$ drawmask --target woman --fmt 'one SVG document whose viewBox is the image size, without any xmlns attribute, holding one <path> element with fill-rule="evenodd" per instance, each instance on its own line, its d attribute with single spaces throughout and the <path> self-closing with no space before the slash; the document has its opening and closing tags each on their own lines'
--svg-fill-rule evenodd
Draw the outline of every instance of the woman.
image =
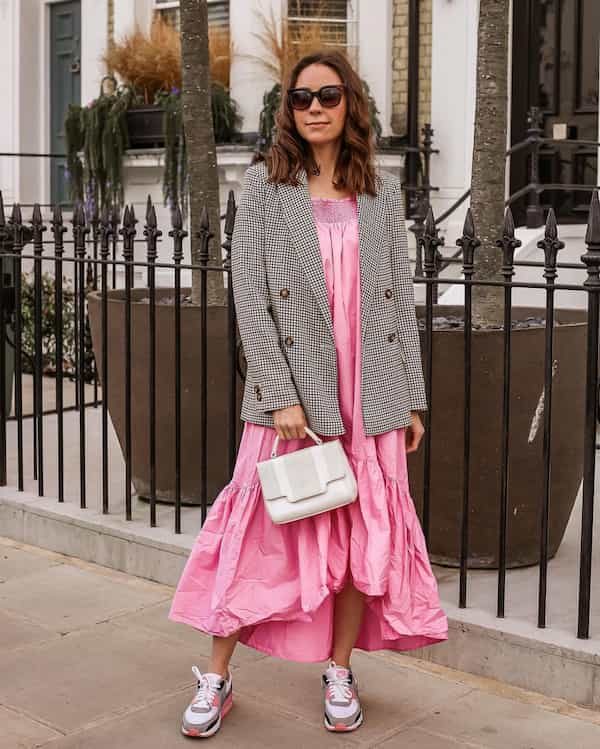
<svg viewBox="0 0 600 749">
<path fill-rule="evenodd" d="M 427 409 L 400 185 L 393 176 L 375 174 L 373 138 L 361 80 L 342 54 L 327 51 L 303 58 L 291 72 L 277 117 L 277 139 L 266 159 L 248 168 L 232 241 L 232 281 L 239 328 L 248 365 L 241 415 L 245 423 L 232 480 L 218 496 L 197 539 L 177 587 L 169 617 L 213 635 L 212 655 L 205 674 L 192 667 L 198 681 L 196 694 L 184 713 L 182 731 L 190 736 L 214 735 L 232 704 L 230 659 L 238 640 L 264 653 L 296 661 L 329 662 L 322 678 L 325 728 L 332 731 L 351 731 L 363 722 L 356 681 L 350 666 L 352 648 L 407 650 L 447 639 L 447 625 L 409 489 L 405 453 L 416 450 L 424 431 L 418 411 Z M 340 438 L 358 480 L 358 500 L 343 508 L 283 525 L 273 525 L 265 509 L 255 463 L 270 457 L 276 433 L 281 438 L 279 454 L 315 444 L 305 432 L 306 424 L 325 440 Z"/>
</svg>

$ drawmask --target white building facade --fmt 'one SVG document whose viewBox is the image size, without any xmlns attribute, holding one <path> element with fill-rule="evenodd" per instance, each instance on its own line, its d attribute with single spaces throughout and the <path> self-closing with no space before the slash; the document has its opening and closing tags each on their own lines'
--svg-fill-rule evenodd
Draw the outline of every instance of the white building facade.
<svg viewBox="0 0 600 749">
<path fill-rule="evenodd" d="M 0 123 L 0 154 L 12 154 L 64 152 L 64 137 L 56 120 L 67 100 L 84 103 L 96 97 L 104 70 L 101 58 L 111 34 L 117 39 L 138 25 L 147 29 L 154 12 L 177 13 L 178 0 L 0 0 L 3 43 L 0 47 L 0 91 L 4 108 Z M 580 124 L 579 137 L 598 138 L 598 54 L 597 31 L 600 26 L 600 3 L 594 0 L 524 0 L 514 8 L 509 71 L 509 122 L 507 147 L 512 139 L 513 101 L 519 95 L 519 107 L 527 97 L 519 94 L 522 80 L 528 78 L 526 66 L 547 100 L 553 102 L 546 113 L 547 133 L 568 132 Z M 431 195 L 437 216 L 463 194 L 470 184 L 475 102 L 479 0 L 422 0 L 431 12 L 431 86 L 430 121 L 434 129 L 434 147 L 440 151 L 432 157 L 431 183 L 439 189 Z M 260 17 L 292 18 L 299 8 L 318 7 L 312 0 L 208 0 L 212 20 L 228 25 L 233 52 L 230 73 L 231 94 L 239 106 L 245 133 L 256 133 L 264 93 L 274 85 L 263 67 L 250 58 L 265 54 L 257 35 L 261 32 Z M 378 107 L 384 136 L 392 135 L 392 73 L 394 65 L 393 23 L 400 5 L 408 6 L 408 0 L 332 0 L 359 72 L 368 83 Z M 50 158 L 0 156 L 0 185 L 6 202 L 52 202 Z M 160 182 L 160 158 L 155 154 L 137 154 L 126 161 L 126 177 L 132 185 L 127 200 L 141 203 L 149 186 Z M 236 187 L 251 152 L 220 150 L 223 206 L 230 187 Z M 570 95 L 566 74 L 561 73 L 564 60 L 565 71 L 575 70 L 580 92 L 567 107 L 560 103 Z M 598 171 L 594 152 L 574 167 L 594 182 Z M 458 234 L 466 208 L 466 203 L 451 217 L 450 234 Z M 380 165 L 401 172 L 402 157 L 382 157 Z M 517 38 L 519 50 L 531 50 L 513 61 L 512 38 Z M 522 33 L 525 23 L 531 24 L 529 43 Z M 510 190 L 510 169 L 507 175 L 507 195 Z M 589 90 L 595 74 L 595 93 Z"/>
</svg>

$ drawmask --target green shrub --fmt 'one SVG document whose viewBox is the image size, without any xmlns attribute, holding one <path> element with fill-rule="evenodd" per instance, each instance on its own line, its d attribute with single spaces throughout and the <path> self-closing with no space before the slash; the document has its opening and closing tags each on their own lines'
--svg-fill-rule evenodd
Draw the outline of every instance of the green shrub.
<svg viewBox="0 0 600 749">
<path fill-rule="evenodd" d="M 42 273 L 42 317 L 41 321 L 42 361 L 43 373 L 55 375 L 57 370 L 55 325 L 56 321 L 55 296 L 55 278 L 48 273 Z M 23 372 L 33 374 L 35 352 L 35 293 L 34 272 L 22 273 L 22 332 Z M 75 295 L 71 283 L 63 277 L 63 303 L 62 310 L 63 326 L 63 373 L 69 377 L 75 374 Z"/>
</svg>

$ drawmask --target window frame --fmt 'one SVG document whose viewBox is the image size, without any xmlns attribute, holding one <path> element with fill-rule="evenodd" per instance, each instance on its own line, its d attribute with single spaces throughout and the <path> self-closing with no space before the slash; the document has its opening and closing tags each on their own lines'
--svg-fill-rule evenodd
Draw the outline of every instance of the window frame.
<svg viewBox="0 0 600 749">
<path fill-rule="evenodd" d="M 359 0 L 346 0 L 346 18 L 331 16 L 304 16 L 290 15 L 290 0 L 286 0 L 285 9 L 285 16 L 287 23 L 314 23 L 321 22 L 334 25 L 344 25 L 346 28 L 346 42 L 340 46 L 346 47 L 346 49 L 354 63 L 358 64 L 359 44 Z M 329 44 L 325 43 L 325 46 L 339 46 L 333 43 Z"/>
</svg>

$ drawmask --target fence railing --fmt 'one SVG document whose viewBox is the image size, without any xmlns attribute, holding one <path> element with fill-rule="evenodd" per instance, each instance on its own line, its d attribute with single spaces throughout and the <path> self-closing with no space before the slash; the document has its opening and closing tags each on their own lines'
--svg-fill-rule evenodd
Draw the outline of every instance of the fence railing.
<svg viewBox="0 0 600 749">
<path fill-rule="evenodd" d="M 27 222 L 15 203 L 7 221 L 0 199 L 0 334 L 0 455 L 0 485 L 13 485 L 21 492 L 35 486 L 39 495 L 74 499 L 86 509 L 91 482 L 99 488 L 98 507 L 102 513 L 113 513 L 124 497 L 123 512 L 126 521 L 141 517 L 137 496 L 147 499 L 149 526 L 157 526 L 157 504 L 172 503 L 174 533 L 182 531 L 182 506 L 199 504 L 203 523 L 210 503 L 232 474 L 239 437 L 239 401 L 244 372 L 243 352 L 238 339 L 231 282 L 231 244 L 236 208 L 231 192 L 225 219 L 222 263 L 209 263 L 211 235 L 206 212 L 201 223 L 198 263 L 184 259 L 182 214 L 176 208 L 170 230 L 159 230 L 153 205 L 149 201 L 142 232 L 131 206 L 120 216 L 109 210 L 88 220 L 79 204 L 67 226 L 59 207 L 46 219 L 38 205 Z M 518 242 L 509 208 L 496 248 L 481 248 L 469 209 L 460 240 L 463 277 L 451 281 L 465 290 L 461 311 L 459 369 L 446 373 L 437 357 L 439 334 L 433 293 L 440 281 L 435 256 L 441 242 L 431 207 L 418 240 L 422 245 L 424 274 L 414 279 L 426 287 L 426 301 L 420 312 L 423 357 L 428 399 L 418 481 L 420 518 L 429 545 L 440 508 L 432 499 L 434 473 L 439 465 L 438 436 L 448 421 L 447 404 L 436 391 L 449 379 L 462 386 L 461 459 L 450 468 L 462 478 L 458 528 L 459 606 L 467 606 L 467 580 L 473 561 L 471 528 L 474 521 L 471 486 L 482 466 L 473 464 L 474 449 L 483 438 L 473 427 L 475 417 L 500 418 L 497 447 L 485 458 L 499 477 L 498 486 L 488 487 L 490 513 L 497 519 L 497 616 L 504 617 L 510 535 L 518 535 L 526 519 L 512 512 L 510 472 L 511 420 L 517 416 L 510 396 L 519 383 L 511 376 L 514 362 L 511 345 L 516 321 L 513 289 L 541 290 L 546 296 L 541 362 L 531 362 L 532 370 L 542 372 L 543 397 L 535 418 L 543 424 L 543 444 L 530 469 L 542 486 L 533 501 L 538 543 L 538 626 L 545 627 L 552 490 L 552 405 L 556 359 L 568 361 L 582 354 L 574 369 L 586 375 L 581 381 L 581 409 L 576 409 L 575 460 L 582 458 L 583 493 L 577 636 L 589 637 L 596 424 L 598 405 L 598 336 L 600 289 L 600 204 L 594 191 L 582 264 L 563 264 L 556 261 L 562 247 L 552 209 L 547 218 L 544 238 L 538 243 L 544 261 L 519 263 L 513 259 Z M 473 325 L 473 287 L 503 288 L 500 366 L 496 376 L 500 397 L 472 403 L 474 383 L 479 371 L 475 351 L 483 332 Z M 587 310 L 580 321 L 586 328 L 585 347 L 557 349 L 555 295 L 562 290 L 586 294 Z M 501 279 L 483 280 L 473 277 L 477 252 L 502 252 Z M 228 288 L 227 308 L 216 310 L 208 305 L 207 284 L 209 274 L 218 274 Z M 557 283 L 557 273 L 564 266 L 587 273 L 582 283 Z M 537 267 L 544 274 L 539 282 L 512 279 L 518 266 Z M 189 304 L 190 290 L 181 287 L 184 270 L 198 273 L 195 304 Z M 169 242 L 173 262 L 157 262 L 157 242 Z M 113 468 L 115 451 L 121 449 L 124 476 L 116 481 Z M 172 284 L 157 286 L 157 269 L 171 273 Z M 116 269 L 124 269 L 122 285 L 115 284 Z M 31 278 L 22 274 L 29 263 Z M 43 240 L 48 227 L 52 238 Z"/>
</svg>

